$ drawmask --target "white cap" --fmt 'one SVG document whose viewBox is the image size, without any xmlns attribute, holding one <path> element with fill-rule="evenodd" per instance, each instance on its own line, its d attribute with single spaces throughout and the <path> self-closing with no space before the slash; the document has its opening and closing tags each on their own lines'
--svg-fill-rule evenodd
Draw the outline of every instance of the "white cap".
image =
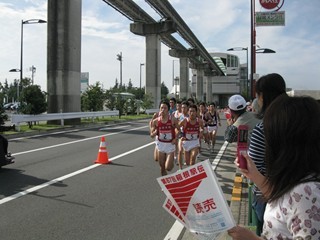
<svg viewBox="0 0 320 240">
<path fill-rule="evenodd" d="M 234 95 L 230 97 L 228 103 L 229 108 L 234 111 L 242 110 L 246 108 L 247 104 L 245 99 L 240 95 Z"/>
</svg>

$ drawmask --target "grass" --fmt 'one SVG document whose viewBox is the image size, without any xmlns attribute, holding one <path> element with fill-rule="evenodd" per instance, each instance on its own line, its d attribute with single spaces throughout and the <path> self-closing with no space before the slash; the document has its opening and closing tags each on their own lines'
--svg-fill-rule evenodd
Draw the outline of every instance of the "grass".
<svg viewBox="0 0 320 240">
<path fill-rule="evenodd" d="M 142 114 L 138 115 L 125 115 L 121 116 L 121 118 L 113 116 L 111 117 L 107 117 L 95 118 L 94 121 L 90 118 L 85 118 L 81 119 L 81 125 L 85 125 L 97 123 L 101 124 L 111 122 L 127 121 L 142 119 L 151 118 L 152 115 Z M 66 124 L 63 128 L 61 125 L 52 125 L 48 124 L 45 122 L 41 122 L 34 125 L 33 125 L 31 130 L 27 124 L 20 125 L 20 129 L 19 133 L 34 132 L 43 131 L 47 131 L 57 129 L 69 128 L 73 126 L 67 125 Z M 15 134 L 18 132 L 16 131 L 6 131 L 2 133 L 5 135 L 10 135 Z"/>
</svg>

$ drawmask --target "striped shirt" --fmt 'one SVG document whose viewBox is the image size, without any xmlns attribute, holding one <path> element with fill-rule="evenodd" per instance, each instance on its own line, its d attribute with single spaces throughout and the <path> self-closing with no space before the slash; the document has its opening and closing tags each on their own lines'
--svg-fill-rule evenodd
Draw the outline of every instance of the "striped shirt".
<svg viewBox="0 0 320 240">
<path fill-rule="evenodd" d="M 265 175 L 266 171 L 265 156 L 265 137 L 264 133 L 263 122 L 260 122 L 254 127 L 251 138 L 251 142 L 250 142 L 248 154 L 251 158 L 255 164 L 258 170 L 261 174 Z M 254 185 L 253 189 L 253 193 L 257 196 L 261 196 L 262 194 L 260 190 L 258 189 L 256 185 Z"/>
</svg>

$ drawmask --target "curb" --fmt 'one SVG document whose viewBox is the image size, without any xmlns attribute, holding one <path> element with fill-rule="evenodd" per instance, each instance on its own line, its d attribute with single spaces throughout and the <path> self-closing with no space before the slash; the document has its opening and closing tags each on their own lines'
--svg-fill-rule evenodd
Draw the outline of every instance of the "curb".
<svg viewBox="0 0 320 240">
<path fill-rule="evenodd" d="M 234 183 L 233 187 L 231 200 L 230 205 L 230 209 L 234 218 L 235 221 L 237 225 L 238 224 L 240 223 L 241 209 L 242 196 L 243 184 L 243 179 L 240 173 L 236 172 L 238 173 L 235 173 Z"/>
</svg>

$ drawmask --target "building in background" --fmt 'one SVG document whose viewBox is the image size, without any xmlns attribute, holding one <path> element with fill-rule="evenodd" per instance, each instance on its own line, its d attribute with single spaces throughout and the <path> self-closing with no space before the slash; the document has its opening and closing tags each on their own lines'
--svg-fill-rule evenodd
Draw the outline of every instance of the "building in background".
<svg viewBox="0 0 320 240">
<path fill-rule="evenodd" d="M 80 89 L 82 94 L 84 92 L 88 89 L 89 85 L 89 72 L 82 72 L 81 75 L 81 87 Z"/>
<path fill-rule="evenodd" d="M 238 56 L 233 54 L 227 53 L 214 52 L 210 54 L 217 63 L 225 72 L 227 76 L 213 76 L 212 81 L 212 92 L 208 94 L 212 94 L 211 98 L 218 106 L 223 107 L 227 106 L 229 97 L 235 94 L 242 94 L 244 97 L 246 94 L 246 87 L 248 83 L 247 78 L 247 64 L 240 65 L 239 58 Z M 194 97 L 196 94 L 196 88 L 197 70 L 192 68 L 192 77 L 191 92 Z M 205 95 L 204 99 L 208 99 L 206 95 L 206 86 L 207 82 L 205 78 L 203 86 L 203 91 Z"/>
<path fill-rule="evenodd" d="M 290 90 L 286 89 L 288 90 L 287 93 L 290 96 L 308 96 L 312 97 L 317 100 L 320 100 L 320 90 L 292 90 L 292 89 Z"/>
</svg>

